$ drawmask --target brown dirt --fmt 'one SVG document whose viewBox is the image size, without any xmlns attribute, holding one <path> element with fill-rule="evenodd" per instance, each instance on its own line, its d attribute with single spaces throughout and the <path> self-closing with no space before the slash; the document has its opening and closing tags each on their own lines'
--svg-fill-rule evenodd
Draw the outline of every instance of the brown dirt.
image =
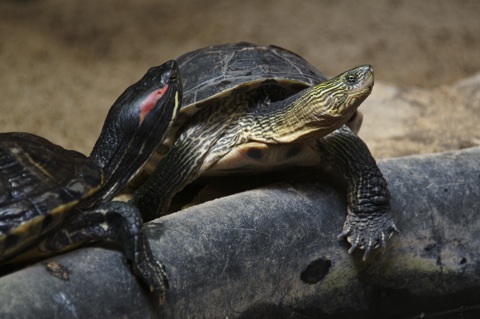
<svg viewBox="0 0 480 319">
<path fill-rule="evenodd" d="M 476 0 L 374 1 L 264 0 L 223 1 L 151 0 L 129 1 L 41 0 L 5 1 L 0 1 L 0 43 L 1 131 L 26 131 L 36 133 L 64 146 L 88 153 L 99 133 L 109 107 L 126 87 L 142 76 L 149 66 L 156 65 L 190 50 L 215 43 L 245 41 L 283 46 L 302 55 L 327 74 L 333 75 L 361 63 L 372 63 L 376 70 L 376 87 L 372 96 L 362 108 L 367 115 L 362 134 L 376 156 L 383 157 L 455 149 L 479 144 L 478 120 L 479 116 L 478 81 L 466 89 L 458 89 L 455 83 L 480 72 L 480 36 L 480 3 Z"/>
</svg>

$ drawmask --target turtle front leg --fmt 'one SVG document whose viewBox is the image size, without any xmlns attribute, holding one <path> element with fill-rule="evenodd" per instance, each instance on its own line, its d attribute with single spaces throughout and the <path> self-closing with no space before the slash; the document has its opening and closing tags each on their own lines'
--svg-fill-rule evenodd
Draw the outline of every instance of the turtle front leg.
<svg viewBox="0 0 480 319">
<path fill-rule="evenodd" d="M 52 251 L 58 251 L 70 246 L 86 242 L 101 241 L 112 241 L 122 243 L 125 255 L 131 262 L 133 271 L 148 285 L 150 291 L 155 292 L 158 296 L 161 305 L 165 302 L 168 285 L 168 279 L 163 265 L 155 259 L 152 252 L 143 230 L 143 224 L 141 216 L 137 208 L 130 204 L 117 201 L 111 201 L 86 211 L 76 211 L 68 216 L 64 223 L 59 228 L 46 238 L 46 249 Z"/>
<path fill-rule="evenodd" d="M 197 178 L 234 145 L 233 137 L 223 132 L 229 127 L 235 127 L 235 122 L 231 125 L 232 119 L 229 113 L 222 112 L 218 107 L 216 111 L 204 111 L 197 115 L 185 129 L 175 142 L 172 148 L 164 158 L 160 161 L 151 175 L 133 194 L 132 202 L 140 211 L 145 222 L 167 214 L 173 197 L 187 185 Z M 230 137 L 222 139 L 222 133 Z M 211 150 L 216 147 L 223 150 Z"/>
<path fill-rule="evenodd" d="M 196 140 L 191 139 L 184 134 L 179 139 L 167 155 L 161 160 L 148 180 L 135 191 L 133 193 L 132 204 L 136 206 L 140 211 L 144 220 L 149 221 L 167 214 L 172 200 L 174 196 L 193 180 L 199 176 L 202 170 L 202 164 L 205 157 L 205 153 L 213 142 L 203 144 Z"/>
<path fill-rule="evenodd" d="M 314 142 L 318 152 L 336 169 L 340 171 L 347 181 L 347 196 L 348 208 L 346 220 L 339 238 L 347 238 L 348 242 L 352 245 L 348 252 L 351 253 L 357 248 L 365 249 L 363 260 L 366 260 L 373 249 L 379 246 L 384 249 L 386 245 L 386 240 L 392 236 L 393 232 L 399 232 L 390 213 L 390 195 L 387 187 L 387 183 L 365 143 L 345 125 L 320 140 Z"/>
</svg>

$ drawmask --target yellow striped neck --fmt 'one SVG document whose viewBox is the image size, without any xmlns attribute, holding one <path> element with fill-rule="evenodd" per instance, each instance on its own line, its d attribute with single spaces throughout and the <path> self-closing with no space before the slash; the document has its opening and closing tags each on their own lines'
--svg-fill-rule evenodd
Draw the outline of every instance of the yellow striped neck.
<svg viewBox="0 0 480 319">
<path fill-rule="evenodd" d="M 249 139 L 253 141 L 272 143 L 286 143 L 314 136 L 322 137 L 334 131 L 346 123 L 353 115 L 358 107 L 371 92 L 374 80 L 373 75 L 373 68 L 369 65 L 363 65 L 347 71 L 331 79 L 306 89 L 282 101 L 272 103 L 267 106 L 259 107 L 243 126 Z"/>
<path fill-rule="evenodd" d="M 313 135 L 324 136 L 328 134 L 339 127 L 351 117 L 357 108 L 355 107 L 348 111 L 343 106 L 347 98 L 347 94 L 345 90 L 336 89 L 323 83 L 309 88 L 283 101 L 272 103 L 267 110 L 257 114 L 255 122 L 251 128 L 251 139 L 259 141 L 267 142 L 288 143 L 303 138 L 307 138 Z"/>
</svg>

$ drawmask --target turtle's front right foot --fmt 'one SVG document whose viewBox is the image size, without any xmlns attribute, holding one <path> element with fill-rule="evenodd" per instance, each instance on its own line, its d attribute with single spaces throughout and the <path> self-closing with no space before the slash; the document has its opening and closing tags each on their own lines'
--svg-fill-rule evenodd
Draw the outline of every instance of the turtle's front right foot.
<svg viewBox="0 0 480 319">
<path fill-rule="evenodd" d="M 364 262 L 366 260 L 373 249 L 380 247 L 384 250 L 386 246 L 386 242 L 394 233 L 399 231 L 393 221 L 393 219 L 389 212 L 379 212 L 367 214 L 360 216 L 354 213 L 349 210 L 346 220 L 344 224 L 342 233 L 337 237 L 340 239 L 346 238 L 351 245 L 351 247 L 348 252 L 351 254 L 357 248 L 366 250 L 363 257 Z"/>
</svg>

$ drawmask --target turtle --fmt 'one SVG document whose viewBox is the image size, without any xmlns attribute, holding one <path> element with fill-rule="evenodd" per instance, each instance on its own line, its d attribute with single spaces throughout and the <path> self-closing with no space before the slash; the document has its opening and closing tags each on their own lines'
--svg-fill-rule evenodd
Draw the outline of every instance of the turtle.
<svg viewBox="0 0 480 319">
<path fill-rule="evenodd" d="M 72 150 L 68 150 L 41 137 L 28 133 L 18 132 L 0 133 L 0 264 L 5 265 L 18 263 L 66 250 L 87 242 L 109 240 L 118 242 L 123 245 L 125 255 L 131 262 L 133 270 L 158 297 L 160 302 L 164 302 L 168 281 L 163 265 L 154 258 L 143 230 L 142 219 L 139 210 L 130 203 L 112 200 L 117 193 L 136 175 L 165 137 L 175 118 L 181 105 L 182 89 L 177 62 L 169 61 L 161 65 L 150 68 L 140 80 L 126 89 L 109 110 L 100 135 L 89 157 Z"/>
<path fill-rule="evenodd" d="M 174 195 L 200 177 L 217 176 L 289 169 L 323 169 L 327 167 L 343 176 L 346 182 L 348 207 L 346 220 L 338 239 L 346 238 L 351 245 L 349 253 L 357 249 L 364 249 L 364 261 L 375 247 L 385 247 L 386 241 L 397 229 L 390 212 L 390 196 L 387 184 L 367 146 L 357 135 L 362 119 L 361 113 L 356 110 L 370 93 L 374 83 L 374 74 L 372 65 L 362 65 L 344 72 L 328 80 L 320 71 L 300 56 L 286 49 L 274 45 L 266 46 L 242 42 L 216 45 L 189 52 L 176 59 L 182 75 L 183 93 L 182 107 L 172 129 L 152 160 L 144 167 L 149 178 L 133 191 L 131 200 L 140 210 L 145 219 L 149 220 L 168 213 L 168 208 Z"/>
</svg>

